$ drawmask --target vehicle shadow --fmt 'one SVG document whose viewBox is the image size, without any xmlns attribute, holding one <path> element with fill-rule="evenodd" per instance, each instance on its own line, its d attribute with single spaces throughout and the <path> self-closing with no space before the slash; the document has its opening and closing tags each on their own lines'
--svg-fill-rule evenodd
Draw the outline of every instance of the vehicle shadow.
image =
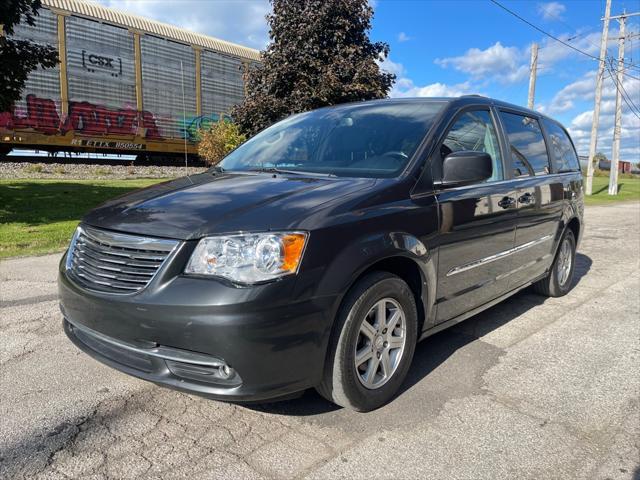
<svg viewBox="0 0 640 480">
<path fill-rule="evenodd" d="M 512 320 L 522 315 L 531 309 L 544 303 L 547 298 L 537 294 L 528 288 L 499 304 L 484 311 L 460 324 L 431 336 L 418 344 L 410 370 L 398 394 L 401 395 L 429 375 L 452 356 L 456 351 L 483 336 L 507 324 Z M 296 398 L 260 404 L 243 404 L 245 408 L 273 414 L 304 417 L 325 414 L 342 408 L 324 399 L 314 389 L 309 389 Z M 577 252 L 573 284 L 573 289 L 589 271 L 593 263 L 589 256 Z M 465 322 L 474 324 L 467 329 Z"/>
</svg>

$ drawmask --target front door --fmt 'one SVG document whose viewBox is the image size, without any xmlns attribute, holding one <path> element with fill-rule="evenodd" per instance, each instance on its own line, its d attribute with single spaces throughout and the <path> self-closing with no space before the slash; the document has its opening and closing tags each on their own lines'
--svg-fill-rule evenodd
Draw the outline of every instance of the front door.
<svg viewBox="0 0 640 480">
<path fill-rule="evenodd" d="M 440 178 L 442 161 L 450 152 L 468 150 L 490 153 L 493 161 L 493 175 L 488 181 L 474 185 L 439 190 L 436 194 L 439 210 L 440 234 L 438 238 L 438 282 L 436 292 L 436 322 L 442 322 L 462 314 L 499 296 L 508 290 L 508 282 L 503 278 L 505 273 L 513 269 L 513 260 L 507 253 L 513 248 L 517 215 L 516 191 L 511 182 L 504 180 L 503 156 L 504 150 L 499 141 L 492 112 L 487 108 L 461 112 L 453 123 L 432 160 L 434 179 Z"/>
</svg>

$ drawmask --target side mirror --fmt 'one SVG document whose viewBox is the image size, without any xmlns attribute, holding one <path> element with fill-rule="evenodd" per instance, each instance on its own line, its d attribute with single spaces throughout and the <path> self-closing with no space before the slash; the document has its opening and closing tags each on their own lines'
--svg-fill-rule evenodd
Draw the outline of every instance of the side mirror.
<svg viewBox="0 0 640 480">
<path fill-rule="evenodd" d="M 482 182 L 490 178 L 493 172 L 492 161 L 491 157 L 488 153 L 475 151 L 457 151 L 446 156 L 443 162 L 442 175 L 442 187 L 451 187 L 462 186 Z"/>
</svg>

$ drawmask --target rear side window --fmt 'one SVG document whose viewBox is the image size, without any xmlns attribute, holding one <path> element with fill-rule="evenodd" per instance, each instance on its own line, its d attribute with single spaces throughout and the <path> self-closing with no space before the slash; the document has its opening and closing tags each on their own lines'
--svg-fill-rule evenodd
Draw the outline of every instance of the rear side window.
<svg viewBox="0 0 640 480">
<path fill-rule="evenodd" d="M 505 112 L 501 112 L 500 115 L 510 144 L 511 162 L 514 177 L 533 175 L 541 175 L 550 173 L 550 164 L 543 135 L 538 120 L 534 118 L 522 115 Z"/>
<path fill-rule="evenodd" d="M 547 131 L 550 144 L 550 148 L 557 172 L 561 172 L 576 171 L 580 169 L 577 155 L 573 145 L 569 137 L 563 128 L 555 122 L 547 119 L 542 120 Z"/>
</svg>

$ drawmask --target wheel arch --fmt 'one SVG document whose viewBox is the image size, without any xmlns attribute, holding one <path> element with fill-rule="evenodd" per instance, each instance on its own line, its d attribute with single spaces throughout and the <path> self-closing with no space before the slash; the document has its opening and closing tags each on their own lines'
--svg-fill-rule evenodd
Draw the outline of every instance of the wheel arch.
<svg viewBox="0 0 640 480">
<path fill-rule="evenodd" d="M 377 271 L 387 272 L 397 276 L 406 282 L 413 294 L 418 315 L 418 332 L 421 332 L 426 318 L 426 309 L 425 300 L 428 301 L 427 282 L 424 274 L 415 260 L 406 256 L 398 255 L 394 255 L 378 260 L 363 271 L 360 274 L 353 282 L 347 291 L 351 290 L 362 278 L 371 273 Z"/>
<path fill-rule="evenodd" d="M 566 224 L 565 229 L 570 229 L 573 233 L 575 238 L 576 244 L 577 245 L 580 238 L 582 227 L 581 223 L 577 216 L 573 216 Z"/>
</svg>

